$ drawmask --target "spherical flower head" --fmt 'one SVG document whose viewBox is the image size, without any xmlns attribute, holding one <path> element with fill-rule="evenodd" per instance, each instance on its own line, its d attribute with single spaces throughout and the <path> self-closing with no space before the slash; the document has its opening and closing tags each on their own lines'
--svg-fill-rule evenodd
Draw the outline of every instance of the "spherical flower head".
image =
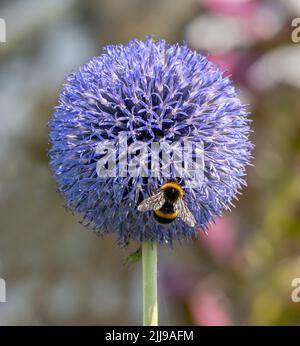
<svg viewBox="0 0 300 346">
<path fill-rule="evenodd" d="M 225 210 L 229 209 L 233 199 L 244 184 L 245 167 L 250 163 L 252 145 L 248 138 L 250 132 L 248 114 L 245 108 L 241 103 L 229 78 L 223 76 L 221 71 L 204 56 L 192 51 L 185 45 L 171 45 L 162 40 L 156 41 L 149 37 L 145 42 L 134 40 L 125 45 L 107 46 L 102 55 L 93 58 L 77 71 L 67 77 L 67 82 L 60 91 L 59 102 L 49 123 L 50 129 L 50 164 L 60 192 L 65 196 L 67 207 L 82 215 L 84 225 L 92 229 L 99 235 L 115 233 L 119 244 L 126 245 L 132 240 L 141 241 L 147 240 L 170 243 L 174 240 L 189 239 L 201 228 L 205 229 L 206 225 Z M 174 170 L 169 173 L 182 186 L 186 203 L 197 223 L 197 227 L 191 227 L 178 218 L 167 226 L 158 224 L 154 219 L 152 212 L 141 213 L 137 208 L 138 203 L 160 189 L 167 180 L 165 176 L 132 176 L 120 173 L 120 164 L 121 160 L 117 161 L 117 174 L 113 176 L 98 176 L 97 165 L 103 156 L 97 149 L 100 143 L 112 143 L 117 149 L 120 135 L 127 139 L 125 145 L 129 146 L 134 143 L 146 143 L 149 148 L 154 143 L 181 143 L 186 138 L 191 143 L 203 143 L 203 178 L 200 184 L 191 184 L 190 180 L 184 177 L 176 178 Z M 151 157 L 146 162 L 146 166 L 150 166 Z M 129 153 L 128 157 L 135 156 Z"/>
</svg>

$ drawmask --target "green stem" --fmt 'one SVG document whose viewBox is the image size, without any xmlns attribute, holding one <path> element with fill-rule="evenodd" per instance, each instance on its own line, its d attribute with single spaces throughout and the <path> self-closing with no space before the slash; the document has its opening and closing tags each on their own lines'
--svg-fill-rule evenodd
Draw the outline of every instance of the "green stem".
<svg viewBox="0 0 300 346">
<path fill-rule="evenodd" d="M 142 252 L 143 274 L 143 322 L 144 326 L 158 326 L 158 317 L 157 294 L 157 244 L 149 241 L 144 241 L 142 245 Z"/>
</svg>

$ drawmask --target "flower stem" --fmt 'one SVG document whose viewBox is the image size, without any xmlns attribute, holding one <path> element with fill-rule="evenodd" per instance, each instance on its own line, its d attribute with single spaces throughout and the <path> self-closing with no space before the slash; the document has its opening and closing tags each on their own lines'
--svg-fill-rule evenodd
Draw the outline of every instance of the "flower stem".
<svg viewBox="0 0 300 346">
<path fill-rule="evenodd" d="M 158 318 L 157 295 L 157 245 L 155 242 L 151 244 L 151 241 L 144 241 L 142 245 L 142 252 L 143 274 L 143 322 L 144 326 L 158 326 Z"/>
</svg>

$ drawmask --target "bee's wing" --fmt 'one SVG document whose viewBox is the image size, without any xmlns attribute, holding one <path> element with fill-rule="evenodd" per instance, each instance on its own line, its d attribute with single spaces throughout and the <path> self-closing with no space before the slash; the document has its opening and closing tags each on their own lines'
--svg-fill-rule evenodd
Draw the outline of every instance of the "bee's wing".
<svg viewBox="0 0 300 346">
<path fill-rule="evenodd" d="M 165 202 L 164 193 L 165 192 L 161 191 L 156 194 L 147 198 L 141 202 L 138 206 L 138 210 L 140 211 L 157 210 L 161 208 Z"/>
<path fill-rule="evenodd" d="M 177 212 L 177 216 L 183 220 L 186 223 L 192 227 L 193 227 L 196 225 L 196 221 L 193 215 L 188 208 L 188 207 L 184 199 L 182 198 L 180 198 L 175 202 L 174 207 L 175 212 Z"/>
</svg>

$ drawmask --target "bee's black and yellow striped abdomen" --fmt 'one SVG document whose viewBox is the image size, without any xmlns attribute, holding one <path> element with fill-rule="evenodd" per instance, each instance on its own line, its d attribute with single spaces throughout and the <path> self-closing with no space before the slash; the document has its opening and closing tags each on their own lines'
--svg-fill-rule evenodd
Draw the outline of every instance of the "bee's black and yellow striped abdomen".
<svg viewBox="0 0 300 346">
<path fill-rule="evenodd" d="M 175 212 L 174 208 L 174 204 L 177 200 L 179 198 L 183 196 L 183 191 L 181 187 L 175 182 L 171 181 L 164 184 L 161 188 L 161 190 L 164 191 L 164 197 L 166 201 L 162 207 L 158 210 L 154 210 L 154 217 L 157 222 L 161 224 L 168 224 L 175 220 L 177 216 L 177 212 Z"/>
<path fill-rule="evenodd" d="M 174 210 L 172 211 L 167 210 L 164 206 L 161 209 L 154 211 L 154 217 L 157 222 L 163 224 L 168 224 L 175 220 L 177 216 L 177 214 Z"/>
</svg>

